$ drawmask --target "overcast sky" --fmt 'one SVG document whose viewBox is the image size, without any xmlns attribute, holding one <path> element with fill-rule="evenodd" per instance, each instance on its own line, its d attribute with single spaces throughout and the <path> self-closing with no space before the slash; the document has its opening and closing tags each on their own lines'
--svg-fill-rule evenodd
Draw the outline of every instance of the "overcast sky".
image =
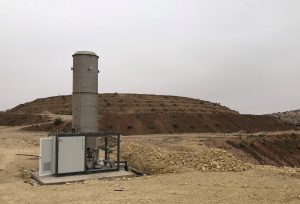
<svg viewBox="0 0 300 204">
<path fill-rule="evenodd" d="M 186 96 L 220 103 L 242 113 L 261 114 L 300 108 L 300 0 L 118 0 L 0 0 L 0 111 L 38 98 L 72 93 L 72 54 L 79 50 L 88 50 L 96 52 L 99 56 L 100 73 L 99 84 L 99 92 L 140 93 Z"/>
</svg>

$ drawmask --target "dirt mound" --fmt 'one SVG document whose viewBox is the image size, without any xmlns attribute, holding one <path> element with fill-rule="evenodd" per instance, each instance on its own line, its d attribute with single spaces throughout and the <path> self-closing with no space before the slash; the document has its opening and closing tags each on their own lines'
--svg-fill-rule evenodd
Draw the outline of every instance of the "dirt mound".
<svg viewBox="0 0 300 204">
<path fill-rule="evenodd" d="M 116 114 L 105 114 L 101 116 L 99 126 L 101 131 L 118 131 L 125 135 L 149 134 L 172 133 L 184 133 L 217 132 L 236 132 L 242 130 L 249 132 L 285 130 L 295 128 L 292 126 L 288 125 L 273 117 L 269 116 L 248 115 L 232 114 L 206 114 L 184 113 L 174 113 L 170 114 L 124 114 L 120 115 Z"/>
<path fill-rule="evenodd" d="M 225 149 L 233 153 L 237 157 L 246 162 L 257 164 L 267 165 L 280 166 L 300 167 L 300 135 L 295 133 L 289 134 L 274 135 L 261 133 L 261 134 L 245 136 L 236 137 L 220 138 L 211 138 L 203 141 L 208 147 L 212 147 Z"/>
<path fill-rule="evenodd" d="M 147 113 L 143 114 L 104 114 L 100 116 L 99 123 L 99 131 L 110 131 L 119 132 L 124 135 L 158 134 L 165 133 L 169 134 L 174 133 L 190 133 L 213 132 L 236 132 L 242 130 L 249 132 L 269 131 L 286 130 L 294 128 L 293 126 L 288 125 L 273 117 L 269 116 L 244 115 L 236 114 L 203 114 L 183 113 L 161 114 L 154 114 Z M 65 121 L 62 125 L 56 126 L 53 123 L 41 125 L 35 125 L 31 127 L 24 128 L 23 130 L 32 131 L 56 131 L 71 132 L 71 122 Z"/>
<path fill-rule="evenodd" d="M 44 115 L 23 114 L 2 113 L 0 113 L 0 126 L 18 126 L 35 124 L 40 123 L 44 123 L 50 121 L 50 119 L 48 116 Z"/>
<path fill-rule="evenodd" d="M 149 113 L 159 114 L 160 113 L 226 113 L 237 114 L 239 113 L 219 104 L 191 98 L 174 96 L 153 95 L 139 94 L 99 94 L 99 114 L 111 113 L 114 114 L 126 114 Z M 69 94 L 65 96 L 59 96 L 37 99 L 31 102 L 21 104 L 7 111 L 10 113 L 33 113 L 37 114 L 49 111 L 53 114 L 70 115 L 72 114 L 72 98 Z"/>
<path fill-rule="evenodd" d="M 249 132 L 285 130 L 296 128 L 271 116 L 246 115 L 242 115 L 235 111 L 216 103 L 195 99 L 183 97 L 154 95 L 130 94 L 99 94 L 99 112 L 100 116 L 99 123 L 99 131 L 115 131 L 120 132 L 124 135 L 147 134 L 174 133 L 220 132 L 234 132 L 242 130 Z M 68 116 L 72 115 L 71 108 L 71 96 L 58 96 L 40 99 L 20 105 L 8 111 L 8 113 L 16 113 L 35 114 L 48 113 L 49 115 L 58 114 Z M 64 125 L 54 126 L 53 124 L 35 125 L 23 130 L 42 131 L 71 131 L 71 124 L 66 119 Z"/>
<path fill-rule="evenodd" d="M 241 162 L 238 158 L 237 160 L 232 154 L 228 153 L 224 150 L 218 149 L 207 149 L 200 152 L 184 151 L 171 151 L 164 149 L 157 148 L 150 146 L 141 145 L 129 143 L 124 143 L 121 148 L 122 158 L 123 159 L 129 162 L 129 165 L 138 170 L 147 174 L 155 174 L 168 173 L 181 172 L 190 170 L 207 171 L 242 171 L 250 169 L 252 165 Z"/>
</svg>

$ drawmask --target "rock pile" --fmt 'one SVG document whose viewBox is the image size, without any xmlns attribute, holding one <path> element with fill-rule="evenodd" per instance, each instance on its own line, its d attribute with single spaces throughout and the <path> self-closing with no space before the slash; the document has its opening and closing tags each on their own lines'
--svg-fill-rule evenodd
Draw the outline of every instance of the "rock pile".
<svg viewBox="0 0 300 204">
<path fill-rule="evenodd" d="M 283 112 L 281 112 L 270 114 L 280 119 L 281 120 L 293 125 L 300 126 L 300 109 L 296 110 L 289 111 Z"/>
<path fill-rule="evenodd" d="M 184 151 L 170 151 L 163 149 L 157 148 L 150 146 L 141 145 L 129 143 L 124 143 L 121 148 L 122 159 L 123 159 L 129 162 L 129 165 L 138 170 L 147 174 L 151 174 L 172 173 L 192 170 L 205 171 L 244 171 L 253 167 L 250 164 L 244 163 L 240 160 L 234 157 L 232 154 L 220 149 L 206 149 L 200 152 Z"/>
</svg>

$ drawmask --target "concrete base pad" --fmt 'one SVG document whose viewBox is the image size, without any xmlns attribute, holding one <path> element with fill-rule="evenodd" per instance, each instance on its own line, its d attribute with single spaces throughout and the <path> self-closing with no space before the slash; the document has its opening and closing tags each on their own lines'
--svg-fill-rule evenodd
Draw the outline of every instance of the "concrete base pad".
<svg viewBox="0 0 300 204">
<path fill-rule="evenodd" d="M 32 172 L 31 175 L 37 182 L 43 185 L 63 184 L 67 183 L 76 182 L 82 181 L 95 179 L 99 179 L 120 178 L 126 177 L 126 178 L 130 177 L 134 177 L 136 175 L 131 172 L 124 171 L 120 170 L 120 171 L 109 172 L 105 172 L 88 174 L 75 175 L 63 176 L 57 177 L 53 175 L 43 176 L 39 176 L 39 173 L 37 172 Z"/>
</svg>

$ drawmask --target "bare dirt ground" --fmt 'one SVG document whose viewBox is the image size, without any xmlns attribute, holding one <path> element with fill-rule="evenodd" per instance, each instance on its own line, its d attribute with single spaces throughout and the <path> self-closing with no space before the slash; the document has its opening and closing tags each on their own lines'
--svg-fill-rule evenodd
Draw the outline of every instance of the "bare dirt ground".
<svg viewBox="0 0 300 204">
<path fill-rule="evenodd" d="M 83 183 L 76 183 L 63 185 L 43 186 L 33 186 L 28 183 L 29 179 L 28 173 L 31 169 L 36 170 L 38 165 L 38 158 L 34 157 L 17 155 L 15 154 L 28 154 L 39 155 L 39 137 L 46 137 L 46 132 L 27 132 L 19 131 L 20 127 L 2 127 L 0 129 L 0 203 L 115 203 L 119 202 L 128 203 L 300 203 L 300 168 L 266 166 L 251 164 L 251 168 L 240 171 L 231 171 L 214 169 L 205 171 L 191 168 L 184 168 L 176 173 L 166 173 L 128 179 L 96 180 L 87 181 Z M 158 152 L 162 158 L 171 153 L 197 154 L 225 144 L 221 139 L 225 137 L 243 139 L 248 138 L 249 134 L 240 133 L 236 134 L 210 134 L 189 134 L 140 136 L 126 136 L 122 137 L 123 144 L 151 148 L 155 149 L 155 154 L 150 153 L 144 157 L 156 158 Z M 289 132 L 263 133 L 264 136 L 271 137 L 291 135 L 298 141 L 299 131 Z M 250 157 L 240 157 L 228 148 L 223 154 L 234 154 L 233 161 L 247 162 L 251 161 Z M 297 143 L 292 154 L 297 158 L 298 148 Z M 127 156 L 133 154 L 126 152 Z"/>
</svg>

